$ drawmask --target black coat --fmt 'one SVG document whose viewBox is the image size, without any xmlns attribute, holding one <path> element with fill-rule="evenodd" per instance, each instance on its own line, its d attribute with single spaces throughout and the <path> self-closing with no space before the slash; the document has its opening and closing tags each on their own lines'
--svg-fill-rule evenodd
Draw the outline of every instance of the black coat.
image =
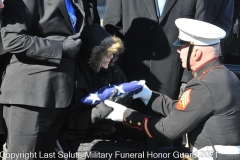
<svg viewBox="0 0 240 160">
<path fill-rule="evenodd" d="M 78 58 L 76 80 L 76 87 L 73 104 L 69 107 L 67 116 L 65 120 L 65 124 L 62 130 L 63 131 L 60 137 L 62 141 L 66 141 L 81 137 L 97 136 L 104 135 L 108 135 L 114 133 L 116 129 L 112 124 L 107 123 L 104 119 L 112 110 L 112 108 L 106 106 L 103 102 L 94 106 L 88 105 L 81 103 L 81 99 L 89 94 L 94 92 L 98 90 L 103 87 L 115 84 L 119 84 L 123 83 L 127 81 L 125 75 L 121 69 L 121 68 L 114 64 L 115 60 L 118 56 L 123 50 L 123 46 L 121 42 L 114 38 L 106 32 L 103 28 L 96 24 L 95 24 L 84 27 L 82 35 L 82 38 L 84 42 L 81 49 L 81 53 Z M 106 69 L 101 66 L 104 58 L 110 54 L 114 54 L 108 50 L 114 45 L 119 44 L 114 51 L 115 56 L 110 62 L 109 67 Z"/>
<path fill-rule="evenodd" d="M 62 56 L 63 49 L 62 44 L 62 40 L 74 33 L 68 13 L 65 6 L 65 2 L 61 0 L 50 0 L 46 2 L 45 0 L 34 1 L 30 0 L 4 0 L 5 6 L 3 11 L 2 38 L 4 48 L 7 52 L 6 54 L 11 55 L 11 62 L 8 66 L 1 87 L 2 94 L 0 97 L 0 103 L 7 104 L 14 104 L 50 108 L 63 108 L 69 105 L 73 97 L 76 62 L 76 58 L 69 58 Z M 97 1 L 92 0 L 84 1 L 76 0 L 74 4 L 76 11 L 77 22 L 76 27 L 76 31 L 80 33 L 82 25 L 89 24 L 95 22 L 99 23 L 99 18 L 96 6 Z M 61 18 L 56 18 L 50 15 L 56 15 Z M 17 8 L 24 8 L 20 10 Z M 83 7 L 85 12 L 83 14 Z"/>
<path fill-rule="evenodd" d="M 120 63 L 129 81 L 136 80 L 145 79 L 149 88 L 165 94 L 174 99 L 178 99 L 179 90 L 183 72 L 180 59 L 175 47 L 171 44 L 178 38 L 178 30 L 175 24 L 175 20 L 178 18 L 189 18 L 203 20 L 217 25 L 225 30 L 229 33 L 231 27 L 233 7 L 233 0 L 183 0 L 167 0 L 161 16 L 159 18 L 156 9 L 155 0 L 109 0 L 107 3 L 106 10 L 103 22 L 105 28 L 109 33 L 114 34 L 120 37 L 124 40 L 126 47 L 124 54 L 120 58 L 121 62 Z"/>
<path fill-rule="evenodd" d="M 112 110 L 112 109 L 106 106 L 102 103 L 99 104 L 95 106 L 91 106 L 81 103 L 81 99 L 89 94 L 94 92 L 103 87 L 108 86 L 114 84 L 118 84 L 126 82 L 126 79 L 124 74 L 121 69 L 117 66 L 111 67 L 107 69 L 103 69 L 98 73 L 97 73 L 90 68 L 88 64 L 81 64 L 80 62 L 77 72 L 77 86 L 74 98 L 74 103 L 69 109 L 69 110 L 65 123 L 65 127 L 69 130 L 82 131 L 99 122 L 104 119 L 105 116 L 109 114 Z"/>
</svg>

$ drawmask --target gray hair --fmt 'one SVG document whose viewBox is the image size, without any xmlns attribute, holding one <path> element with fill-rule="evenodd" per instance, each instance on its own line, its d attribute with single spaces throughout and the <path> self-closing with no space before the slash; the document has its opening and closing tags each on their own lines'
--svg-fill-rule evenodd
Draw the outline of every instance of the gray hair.
<svg viewBox="0 0 240 160">
<path fill-rule="evenodd" d="M 216 58 L 220 56 L 221 54 L 220 44 L 219 43 L 214 45 L 208 46 L 196 46 L 200 48 L 201 48 L 201 49 L 204 53 L 211 54 L 215 54 L 215 56 Z"/>
<path fill-rule="evenodd" d="M 219 57 L 221 54 L 221 50 L 220 43 L 219 43 L 217 44 L 216 44 L 212 46 L 213 48 L 213 52 L 215 52 L 216 57 Z"/>
</svg>

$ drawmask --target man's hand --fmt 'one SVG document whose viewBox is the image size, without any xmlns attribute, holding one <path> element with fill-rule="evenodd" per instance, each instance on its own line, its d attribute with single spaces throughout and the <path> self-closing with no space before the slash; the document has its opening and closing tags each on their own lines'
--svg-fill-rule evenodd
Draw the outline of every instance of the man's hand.
<svg viewBox="0 0 240 160">
<path fill-rule="evenodd" d="M 108 100 L 118 103 L 122 105 L 127 106 L 130 104 L 133 99 L 133 97 L 132 99 L 133 94 L 129 92 L 127 93 L 123 93 L 119 95 L 118 96 L 118 91 L 116 88 L 113 92 L 113 93 L 108 99 Z"/>
<path fill-rule="evenodd" d="M 69 36 L 65 39 L 63 41 L 63 56 L 71 58 L 75 58 L 77 55 L 80 49 L 82 42 L 80 38 L 80 33 L 77 33 L 77 34 L 70 36 Z"/>
<path fill-rule="evenodd" d="M 133 99 L 139 98 L 143 101 L 145 105 L 147 105 L 151 97 L 152 93 L 152 91 L 144 84 L 142 91 L 134 95 L 133 94 Z"/>
<path fill-rule="evenodd" d="M 124 106 L 120 104 L 107 100 L 105 100 L 104 103 L 106 105 L 113 108 L 113 110 L 110 114 L 105 117 L 105 119 L 110 119 L 114 121 L 121 122 L 122 122 L 123 118 L 123 114 L 124 112 L 127 108 Z"/>
</svg>

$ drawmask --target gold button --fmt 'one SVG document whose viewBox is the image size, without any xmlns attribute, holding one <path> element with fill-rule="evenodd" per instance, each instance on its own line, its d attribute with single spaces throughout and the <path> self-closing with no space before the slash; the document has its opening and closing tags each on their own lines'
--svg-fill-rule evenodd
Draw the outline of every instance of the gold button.
<svg viewBox="0 0 240 160">
<path fill-rule="evenodd" d="M 126 122 L 126 119 L 124 117 L 124 122 Z"/>
<path fill-rule="evenodd" d="M 138 126 L 141 126 L 141 124 L 142 123 L 138 122 Z"/>
<path fill-rule="evenodd" d="M 132 124 L 132 121 L 130 119 L 129 123 Z"/>
<path fill-rule="evenodd" d="M 194 77 L 198 76 L 197 75 L 196 71 L 195 73 L 194 71 Z"/>
</svg>

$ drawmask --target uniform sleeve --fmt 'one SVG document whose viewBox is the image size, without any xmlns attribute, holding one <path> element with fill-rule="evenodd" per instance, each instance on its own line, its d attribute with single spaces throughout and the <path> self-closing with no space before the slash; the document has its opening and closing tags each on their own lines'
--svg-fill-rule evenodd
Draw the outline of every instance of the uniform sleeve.
<svg viewBox="0 0 240 160">
<path fill-rule="evenodd" d="M 11 0 L 4 0 L 5 6 L 3 13 L 3 22 L 1 30 L 1 35 L 4 49 L 9 53 L 18 54 L 21 56 L 41 61 L 52 63 L 60 63 L 60 59 L 62 58 L 62 42 L 60 41 L 52 40 L 38 37 L 34 35 L 29 35 L 29 31 L 31 26 L 36 19 L 34 12 L 38 12 L 36 7 L 38 1 L 26 0 L 17 0 L 19 1 Z"/>
<path fill-rule="evenodd" d="M 160 141 L 166 139 L 174 140 L 191 131 L 200 123 L 209 117 L 213 111 L 213 103 L 211 95 L 208 89 L 204 84 L 198 84 L 191 87 L 187 87 L 180 100 L 179 100 L 174 103 L 169 103 L 170 106 L 171 104 L 173 109 L 166 118 L 154 117 L 149 116 L 142 114 L 130 109 L 128 109 L 124 112 L 123 123 L 133 129 L 143 132 L 152 138 L 158 139 Z M 163 99 L 161 96 L 154 100 L 153 106 L 154 105 L 158 104 L 160 108 L 167 110 L 166 108 L 170 108 L 164 103 L 162 103 Z"/>
<path fill-rule="evenodd" d="M 159 113 L 159 116 L 163 117 L 167 117 L 169 113 L 173 110 L 174 104 L 175 102 L 176 104 L 176 100 L 173 100 L 167 96 L 163 94 L 162 94 L 154 91 L 153 90 L 152 95 L 147 106 L 148 110 L 150 110 L 150 113 Z M 154 112 L 151 112 L 152 111 Z"/>
<path fill-rule="evenodd" d="M 116 35 L 116 36 L 121 38 L 123 33 L 122 30 L 122 0 L 108 0 L 106 4 L 106 8 L 104 17 L 103 21 L 103 25 L 106 30 L 112 35 Z"/>
</svg>

